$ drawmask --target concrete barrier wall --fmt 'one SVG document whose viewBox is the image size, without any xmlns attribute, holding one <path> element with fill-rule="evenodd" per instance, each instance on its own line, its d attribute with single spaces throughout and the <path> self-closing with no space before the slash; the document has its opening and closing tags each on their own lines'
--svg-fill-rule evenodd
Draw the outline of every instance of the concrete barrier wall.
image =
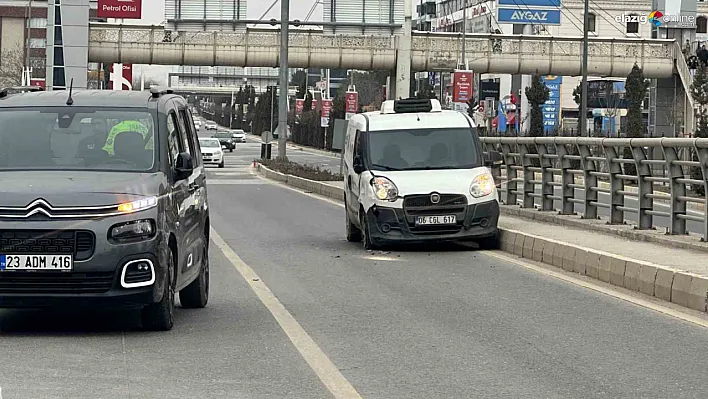
<svg viewBox="0 0 708 399">
<path fill-rule="evenodd" d="M 678 305 L 703 312 L 708 312 L 708 277 L 655 264 L 600 251 L 592 250 L 556 240 L 508 229 L 500 229 L 500 249 L 510 254 L 549 265 L 563 270 L 592 278 L 620 287 L 671 302 Z M 259 164 L 257 168 L 259 173 L 266 178 L 275 180 L 312 193 L 343 201 L 344 192 L 342 188 L 273 171 Z"/>
</svg>

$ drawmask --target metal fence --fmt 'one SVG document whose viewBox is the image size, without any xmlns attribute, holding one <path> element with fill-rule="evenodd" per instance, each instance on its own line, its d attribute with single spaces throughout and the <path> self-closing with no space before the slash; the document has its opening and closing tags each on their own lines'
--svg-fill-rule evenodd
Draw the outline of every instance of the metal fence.
<svg viewBox="0 0 708 399">
<path fill-rule="evenodd" d="M 634 223 L 638 229 L 666 228 L 667 234 L 684 235 L 690 232 L 700 234 L 702 241 L 708 241 L 708 219 L 706 215 L 708 200 L 705 194 L 708 184 L 708 139 L 668 138 L 642 138 L 530 137 L 482 137 L 486 151 L 500 151 L 503 157 L 504 164 L 492 170 L 501 183 L 500 200 L 506 204 L 519 204 L 524 208 L 538 208 L 543 211 L 558 210 L 561 215 L 581 214 L 584 219 L 607 218 L 610 224 Z M 687 153 L 691 156 L 680 156 Z"/>
</svg>

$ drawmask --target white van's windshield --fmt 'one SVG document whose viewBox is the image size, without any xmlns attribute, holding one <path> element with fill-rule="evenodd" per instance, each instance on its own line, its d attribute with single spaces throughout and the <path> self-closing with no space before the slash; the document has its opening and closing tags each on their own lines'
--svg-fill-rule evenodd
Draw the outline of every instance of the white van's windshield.
<svg viewBox="0 0 708 399">
<path fill-rule="evenodd" d="M 443 128 L 441 129 L 422 129 L 379 131 L 372 131 L 367 134 L 369 167 L 373 170 L 385 171 L 400 170 L 470 169 L 481 165 L 473 133 L 470 128 Z"/>
</svg>

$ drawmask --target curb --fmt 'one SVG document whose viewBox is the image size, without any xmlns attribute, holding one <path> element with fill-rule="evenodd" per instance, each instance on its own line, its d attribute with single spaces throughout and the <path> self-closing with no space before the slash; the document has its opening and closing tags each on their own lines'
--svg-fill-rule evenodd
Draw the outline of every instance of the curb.
<svg viewBox="0 0 708 399">
<path fill-rule="evenodd" d="M 257 165 L 257 171 L 266 178 L 278 181 L 303 190 L 337 200 L 344 201 L 344 193 L 343 189 L 320 182 L 312 180 L 306 179 L 291 175 L 287 175 L 270 169 L 259 163 Z"/>
<path fill-rule="evenodd" d="M 572 272 L 660 299 L 691 309 L 708 313 L 708 277 L 617 255 L 581 247 L 555 240 L 509 229 L 500 229 L 500 249 L 505 252 Z M 263 177 L 282 182 L 291 186 L 334 199 L 343 201 L 344 193 L 342 188 L 273 171 L 258 163 L 257 170 Z"/>
<path fill-rule="evenodd" d="M 328 156 L 333 157 L 340 157 L 341 153 L 332 151 L 325 150 L 300 144 L 298 144 L 288 140 L 286 145 L 291 149 L 305 152 L 309 152 L 315 154 Z M 255 135 L 248 133 L 250 135 L 255 138 L 260 138 L 260 135 Z M 277 142 L 274 138 L 274 143 Z"/>
<path fill-rule="evenodd" d="M 656 230 L 639 230 L 630 225 L 608 225 L 606 220 L 592 220 L 582 219 L 576 215 L 557 215 L 558 211 L 549 211 L 545 212 L 537 209 L 526 208 L 522 208 L 518 206 L 500 204 L 502 214 L 558 225 L 577 228 L 594 231 L 605 234 L 615 235 L 637 241 L 641 241 L 683 249 L 704 252 L 708 252 L 708 243 L 704 242 L 700 242 L 698 236 L 677 236 L 667 235 Z M 691 237 L 684 240 L 679 237 Z"/>
</svg>

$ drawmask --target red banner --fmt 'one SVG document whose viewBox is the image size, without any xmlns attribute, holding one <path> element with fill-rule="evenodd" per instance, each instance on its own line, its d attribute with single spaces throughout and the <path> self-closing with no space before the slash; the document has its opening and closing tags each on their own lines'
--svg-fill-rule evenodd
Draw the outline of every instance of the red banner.
<svg viewBox="0 0 708 399">
<path fill-rule="evenodd" d="M 317 106 L 317 100 L 315 99 L 313 99 L 312 102 L 311 110 L 315 110 Z"/>
<path fill-rule="evenodd" d="M 304 99 L 296 99 L 295 107 L 295 111 L 296 115 L 300 115 L 303 113 L 304 109 Z"/>
<path fill-rule="evenodd" d="M 345 95 L 345 113 L 357 113 L 358 111 L 358 93 L 356 92 L 347 92 Z"/>
<path fill-rule="evenodd" d="M 133 75 L 132 70 L 132 64 L 113 64 L 113 70 L 111 74 L 111 78 L 109 83 L 109 89 L 114 90 L 119 90 L 115 88 L 120 84 L 121 86 L 120 90 L 132 90 L 132 79 Z M 122 66 L 122 70 L 120 74 L 115 69 Z"/>
<path fill-rule="evenodd" d="M 97 17 L 100 18 L 142 19 L 142 0 L 98 0 L 97 11 Z"/>
<path fill-rule="evenodd" d="M 329 118 L 332 107 L 332 100 L 330 99 L 323 99 L 322 102 L 322 118 Z"/>
<path fill-rule="evenodd" d="M 452 102 L 462 102 L 467 103 L 473 96 L 473 71 L 456 71 L 453 75 L 453 87 Z"/>
</svg>

